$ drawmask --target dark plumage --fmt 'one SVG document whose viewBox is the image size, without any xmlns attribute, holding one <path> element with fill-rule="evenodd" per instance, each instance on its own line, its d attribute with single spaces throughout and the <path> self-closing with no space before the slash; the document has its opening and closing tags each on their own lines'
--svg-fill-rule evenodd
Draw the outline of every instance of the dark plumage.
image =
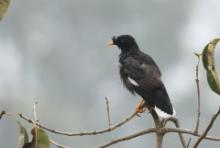
<svg viewBox="0 0 220 148">
<path fill-rule="evenodd" d="M 145 105 L 149 108 L 151 108 L 155 110 L 158 114 L 160 116 L 165 118 L 171 116 L 175 114 L 175 112 L 173 108 L 166 90 L 163 83 L 161 79 L 161 73 L 157 65 L 151 57 L 140 50 L 135 40 L 132 36 L 128 35 L 120 35 L 122 36 L 114 37 L 112 39 L 112 45 L 117 45 L 121 51 L 121 53 L 119 56 L 120 69 L 120 73 L 121 79 L 126 88 L 133 94 L 137 94 L 141 96 L 145 101 Z"/>
</svg>

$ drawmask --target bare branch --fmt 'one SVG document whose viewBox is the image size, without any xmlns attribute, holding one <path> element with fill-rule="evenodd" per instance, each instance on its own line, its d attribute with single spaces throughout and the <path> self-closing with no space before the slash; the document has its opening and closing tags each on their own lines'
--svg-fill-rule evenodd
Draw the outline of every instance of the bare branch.
<svg viewBox="0 0 220 148">
<path fill-rule="evenodd" d="M 37 117 L 37 113 L 36 109 L 37 105 L 37 102 L 34 102 L 33 112 L 34 116 L 34 120 L 35 122 L 39 122 Z"/>
<path fill-rule="evenodd" d="M 103 129 L 104 130 L 94 131 L 81 132 L 77 133 L 65 132 L 52 129 L 42 125 L 38 123 L 36 123 L 36 125 L 43 129 L 44 129 L 55 134 L 58 134 L 68 136 L 83 136 L 96 135 L 101 134 L 112 131 L 120 127 L 135 117 L 138 114 L 135 112 L 133 113 L 129 116 L 120 122 L 109 128 Z M 18 114 L 19 117 L 32 124 L 34 124 L 33 121 L 22 114 Z"/>
<path fill-rule="evenodd" d="M 196 142 L 194 146 L 193 147 L 193 148 L 197 148 L 200 143 L 206 136 L 211 128 L 212 128 L 213 124 L 220 113 L 220 106 L 217 112 L 212 118 L 209 123 L 207 127 L 200 137 Z"/>
<path fill-rule="evenodd" d="M 71 147 L 60 144 L 51 139 L 50 138 L 50 143 L 54 144 L 55 145 L 59 148 L 71 148 Z"/>
<path fill-rule="evenodd" d="M 122 138 L 116 139 L 108 143 L 101 146 L 99 147 L 107 147 L 114 144 L 124 141 L 132 139 L 149 133 L 155 133 L 160 132 L 163 136 L 167 133 L 174 132 L 172 133 L 187 134 L 193 135 L 201 138 L 202 134 L 198 134 L 194 132 L 194 130 L 187 129 L 173 128 L 166 128 L 162 127 L 160 128 L 156 127 L 154 128 L 150 128 L 139 132 Z M 134 112 L 134 113 L 122 121 L 117 124 L 113 126 L 109 129 L 109 128 L 103 130 L 97 131 L 84 132 L 76 133 L 72 133 L 56 131 L 52 129 L 45 127 L 42 125 L 38 123 L 36 123 L 36 125 L 43 129 L 44 129 L 53 133 L 58 134 L 69 136 L 76 136 L 93 135 L 102 134 L 107 132 L 112 131 L 116 129 L 124 124 L 129 121 L 136 116 L 136 112 Z M 207 136 L 207 133 L 205 133 L 203 138 L 204 139 L 215 141 L 220 141 L 220 137 Z M 17 114 L 19 117 L 32 124 L 34 124 L 34 121 L 28 118 L 21 114 Z M 4 111 L 2 111 L 0 115 L 1 118 L 3 115 L 7 115 L 15 117 L 16 113 L 15 115 Z M 179 123 L 175 121 L 177 119 L 175 118 L 170 118 L 169 120 L 174 122 L 177 128 L 178 126 L 179 128 Z M 217 116 L 217 113 L 212 119 L 211 121 L 214 122 L 214 121 Z M 220 110 L 220 108 L 218 113 L 219 115 Z"/>
<path fill-rule="evenodd" d="M 153 119 L 156 127 L 160 125 L 161 122 L 159 117 L 155 111 L 156 110 L 152 110 L 151 113 Z"/>
<path fill-rule="evenodd" d="M 199 54 L 195 53 L 196 57 L 197 55 L 198 61 L 198 62 L 196 66 L 196 80 L 195 78 L 196 83 L 197 95 L 197 112 L 196 117 L 197 115 L 196 120 L 196 122 L 195 131 L 193 132 L 198 133 L 200 120 L 200 113 L 201 115 L 200 108 L 201 108 L 200 101 L 200 93 L 199 78 L 199 66 L 200 62 L 201 54 Z"/>
<path fill-rule="evenodd" d="M 116 139 L 108 143 L 98 147 L 101 148 L 107 147 L 114 144 L 124 141 L 132 139 L 137 137 L 140 136 L 150 133 L 154 132 L 154 133 L 158 134 L 158 133 L 162 135 L 157 135 L 157 148 L 163 147 L 162 146 L 162 141 L 164 134 L 168 133 L 169 132 L 175 132 L 179 134 L 183 147 L 187 147 L 185 143 L 184 139 L 182 135 L 182 133 L 193 135 L 199 137 L 203 136 L 202 135 L 194 133 L 194 132 L 195 131 L 186 129 L 182 129 L 178 128 L 180 127 L 178 120 L 175 118 L 171 118 L 170 121 L 174 122 L 177 128 L 161 128 L 161 130 L 158 129 L 158 127 L 154 128 L 147 129 L 141 132 L 139 132 L 135 134 L 130 135 L 122 138 Z M 207 136 L 205 135 L 204 139 L 212 140 L 216 141 L 220 141 L 220 136 L 219 138 L 217 137 Z M 158 123 L 157 120 L 156 121 L 155 119 L 156 123 Z"/>
<path fill-rule="evenodd" d="M 190 143 L 192 138 L 190 136 L 188 143 L 187 142 L 187 147 L 185 148 L 189 148 Z"/>
<path fill-rule="evenodd" d="M 164 128 L 161 130 L 165 133 L 173 132 L 176 133 L 188 134 L 198 137 L 202 136 L 200 135 L 202 134 L 198 134 L 194 133 L 194 131 L 189 129 L 185 129 L 175 128 Z M 220 137 L 206 136 L 205 135 L 204 139 L 215 141 L 220 141 Z"/>
<path fill-rule="evenodd" d="M 171 132 L 178 133 L 182 144 L 184 148 L 190 147 L 189 146 L 190 140 L 186 147 L 186 144 L 182 134 L 188 134 L 200 137 L 197 141 L 194 147 L 195 148 L 196 148 L 203 139 L 206 139 L 216 141 L 220 141 L 220 137 L 217 137 L 207 136 L 208 131 L 210 130 L 215 120 L 220 113 L 220 106 L 219 109 L 217 113 L 213 116 L 209 124 L 203 134 L 199 134 L 193 130 L 185 129 L 181 129 L 180 126 L 178 119 L 174 117 L 170 118 L 166 121 L 160 120 L 160 119 L 155 111 L 151 111 L 151 114 L 153 118 L 155 124 L 155 128 L 150 128 L 131 135 L 116 139 L 109 142 L 103 145 L 99 146 L 101 148 L 107 147 L 114 144 L 124 141 L 128 140 L 147 134 L 151 133 L 155 133 L 157 138 L 156 143 L 156 147 L 158 148 L 162 148 L 163 138 L 163 136 L 167 133 Z M 108 100 L 106 98 L 106 107 L 108 115 L 108 122 L 109 127 L 103 130 L 95 131 L 82 132 L 78 133 L 63 132 L 51 129 L 46 127 L 37 122 L 34 121 L 37 120 L 36 108 L 36 104 L 35 102 L 34 109 L 34 116 L 35 120 L 28 118 L 22 114 L 15 114 L 2 111 L 0 115 L 0 119 L 1 119 L 3 115 L 12 116 L 13 116 L 15 119 L 17 115 L 21 118 L 30 123 L 41 128 L 51 132 L 55 134 L 59 134 L 69 136 L 84 136 L 101 134 L 112 131 L 123 125 L 132 119 L 138 114 L 135 112 L 120 122 L 116 124 L 113 126 L 111 126 L 111 121 L 110 117 L 109 104 Z M 174 123 L 177 128 L 165 128 L 166 122 L 170 121 Z M 59 147 L 64 148 L 70 148 L 68 147 L 60 144 L 52 140 L 50 140 L 51 142 Z"/>
<path fill-rule="evenodd" d="M 165 136 L 161 133 L 158 133 L 157 131 L 156 136 L 156 148 L 162 148 L 163 140 L 163 136 Z"/>
<path fill-rule="evenodd" d="M 151 133 L 155 133 L 156 132 L 156 128 L 150 128 L 145 130 L 144 130 L 134 134 L 132 134 L 128 136 L 117 139 L 114 140 L 110 142 L 100 146 L 97 147 L 99 148 L 104 148 L 120 142 L 129 140 L 137 137 Z"/>
<path fill-rule="evenodd" d="M 108 123 L 110 129 L 111 126 L 111 119 L 110 114 L 109 103 L 108 98 L 105 98 L 106 103 L 106 107 L 108 119 Z"/>
<path fill-rule="evenodd" d="M 0 121 L 1 119 L 6 112 L 3 110 L 0 114 Z"/>
<path fill-rule="evenodd" d="M 173 117 L 168 119 L 170 120 L 168 121 L 172 121 L 178 129 L 179 128 L 180 128 L 179 120 L 177 118 Z M 187 147 L 183 136 L 182 133 L 178 133 L 181 143 L 183 147 L 184 148 L 186 148 Z"/>
<path fill-rule="evenodd" d="M 161 131 L 162 126 L 163 128 L 163 121 L 161 121 L 158 115 L 155 111 L 156 110 L 152 110 L 151 113 L 152 116 L 155 124 L 156 132 L 156 148 L 162 148 L 163 138 L 164 135 Z"/>
</svg>

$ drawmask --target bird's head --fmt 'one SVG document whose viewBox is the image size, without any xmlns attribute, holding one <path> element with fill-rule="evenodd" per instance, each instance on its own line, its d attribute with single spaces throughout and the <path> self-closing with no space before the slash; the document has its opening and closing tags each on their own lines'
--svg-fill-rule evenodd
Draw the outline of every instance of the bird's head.
<svg viewBox="0 0 220 148">
<path fill-rule="evenodd" d="M 130 35 L 121 35 L 117 37 L 115 36 L 112 37 L 112 42 L 111 40 L 108 44 L 109 47 L 112 47 L 114 45 L 118 46 L 121 50 L 123 52 L 127 52 L 134 51 L 139 49 L 137 44 L 134 38 Z"/>
</svg>

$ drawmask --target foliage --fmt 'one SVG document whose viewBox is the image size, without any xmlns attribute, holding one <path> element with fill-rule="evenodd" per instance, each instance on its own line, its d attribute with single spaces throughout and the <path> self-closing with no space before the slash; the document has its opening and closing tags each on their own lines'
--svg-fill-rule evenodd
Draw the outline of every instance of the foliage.
<svg viewBox="0 0 220 148">
<path fill-rule="evenodd" d="M 215 66 L 216 68 L 215 62 L 215 58 L 214 54 L 217 43 L 220 41 L 220 38 L 215 38 L 217 39 L 214 39 L 207 44 L 204 49 L 202 54 L 202 58 L 203 64 L 207 74 L 207 80 L 210 87 L 214 92 L 220 95 L 220 84 L 217 72 Z"/>
<path fill-rule="evenodd" d="M 10 1 L 11 0 L 0 0 L 0 19 L 1 21 L 6 12 L 8 8 Z"/>
<path fill-rule="evenodd" d="M 19 148 L 49 148 L 50 146 L 50 142 L 48 136 L 46 132 L 40 128 L 38 128 L 37 126 L 33 126 L 35 127 L 31 130 L 31 133 L 33 137 L 32 136 L 32 141 L 30 142 L 28 142 L 28 135 L 26 130 L 24 126 L 19 122 L 17 122 L 19 129 Z"/>
</svg>

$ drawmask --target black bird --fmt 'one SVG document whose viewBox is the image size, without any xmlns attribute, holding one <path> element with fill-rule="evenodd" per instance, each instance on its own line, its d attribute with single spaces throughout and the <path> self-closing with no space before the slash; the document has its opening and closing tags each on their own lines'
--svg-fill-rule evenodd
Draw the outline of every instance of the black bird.
<svg viewBox="0 0 220 148">
<path fill-rule="evenodd" d="M 159 116 L 163 118 L 167 118 L 175 115 L 175 112 L 173 108 L 167 92 L 165 87 L 161 79 L 161 73 L 157 65 L 153 59 L 149 55 L 142 52 L 139 48 L 135 40 L 132 36 L 128 35 L 120 35 L 119 37 L 114 36 L 108 46 L 117 45 L 121 52 L 119 56 L 119 60 L 120 66 L 119 65 L 121 79 L 126 88 L 133 94 L 139 94 L 143 99 L 136 108 L 136 111 L 139 113 L 143 112 L 146 108 L 150 111 L 154 110 Z"/>
</svg>

